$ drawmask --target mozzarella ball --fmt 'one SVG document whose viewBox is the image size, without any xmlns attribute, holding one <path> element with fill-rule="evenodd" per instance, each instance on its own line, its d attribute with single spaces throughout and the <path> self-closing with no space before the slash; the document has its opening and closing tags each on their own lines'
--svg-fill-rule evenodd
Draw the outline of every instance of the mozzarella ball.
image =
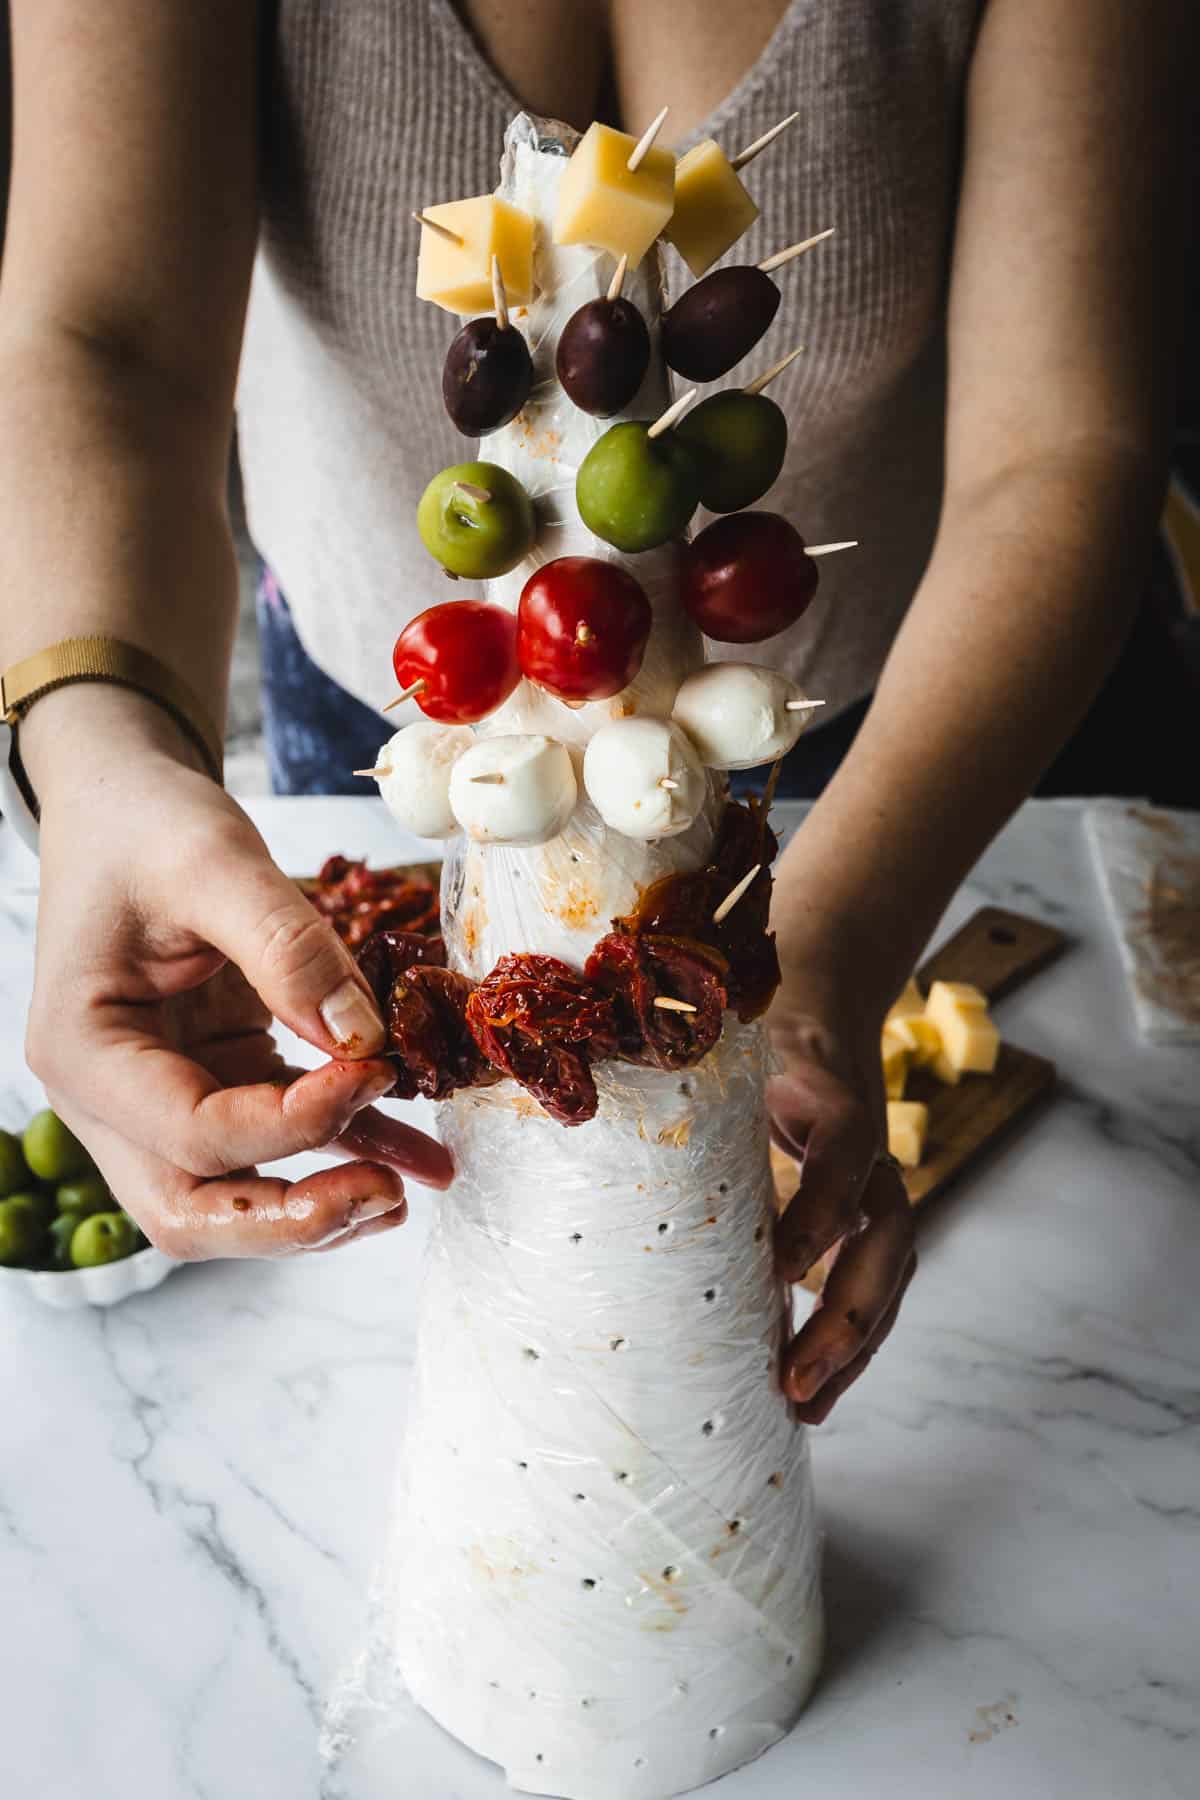
<svg viewBox="0 0 1200 1800">
<path fill-rule="evenodd" d="M 788 710 L 788 703 L 804 700 L 800 689 L 786 677 L 773 670 L 755 665 L 717 662 L 700 669 L 680 686 L 673 709 L 673 718 L 684 729 L 708 768 L 739 771 L 774 761 L 787 753 L 813 718 L 816 708 Z"/>
<path fill-rule="evenodd" d="M 382 773 L 376 777 L 383 802 L 397 822 L 421 838 L 445 838 L 458 829 L 449 798 L 451 772 L 456 762 L 475 742 L 474 732 L 466 726 L 449 726 L 422 719 L 400 730 L 384 745 L 375 762 Z"/>
<path fill-rule="evenodd" d="M 469 836 L 477 842 L 530 846 L 545 842 L 561 833 L 578 801 L 577 785 L 571 757 L 563 744 L 542 735 L 523 734 L 482 738 L 455 764 L 450 783 L 450 802 L 457 820 Z"/>
<path fill-rule="evenodd" d="M 705 773 L 694 748 L 681 728 L 666 720 L 636 717 L 616 721 L 599 729 L 588 743 L 584 763 L 584 783 L 588 796 L 607 825 L 626 836 L 644 841 L 676 835 L 689 827 L 704 806 L 707 788 Z"/>
</svg>

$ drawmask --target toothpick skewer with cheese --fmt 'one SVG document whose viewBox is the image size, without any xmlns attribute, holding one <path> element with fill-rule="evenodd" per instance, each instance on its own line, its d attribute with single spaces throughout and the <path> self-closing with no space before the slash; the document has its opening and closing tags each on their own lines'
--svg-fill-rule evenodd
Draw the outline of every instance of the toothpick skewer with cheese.
<svg viewBox="0 0 1200 1800">
<path fill-rule="evenodd" d="M 680 158 L 676 171 L 675 209 L 664 235 L 675 246 L 695 277 L 701 276 L 742 237 L 758 217 L 758 207 L 740 178 L 740 171 L 771 145 L 800 118 L 799 112 L 792 113 L 730 159 L 713 138 L 705 138 Z"/>
</svg>

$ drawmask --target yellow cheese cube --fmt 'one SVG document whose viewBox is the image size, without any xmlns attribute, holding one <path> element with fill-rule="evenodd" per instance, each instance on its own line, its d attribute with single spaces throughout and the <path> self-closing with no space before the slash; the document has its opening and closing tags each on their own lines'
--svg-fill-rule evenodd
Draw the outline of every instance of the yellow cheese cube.
<svg viewBox="0 0 1200 1800">
<path fill-rule="evenodd" d="M 903 1097 L 909 1062 L 909 1053 L 901 1046 L 893 1045 L 884 1047 L 882 1062 L 885 1090 L 888 1099 L 899 1099 Z"/>
<path fill-rule="evenodd" d="M 917 1038 L 911 1027 L 911 1021 L 900 1018 L 895 1019 L 888 1017 L 884 1023 L 881 1036 L 883 1054 L 887 1055 L 888 1049 L 901 1049 L 911 1054 L 917 1049 Z"/>
<path fill-rule="evenodd" d="M 939 1050 L 930 1065 L 933 1074 L 946 1085 L 957 1085 L 961 1077 L 961 1072 L 949 1059 L 944 1050 Z"/>
<path fill-rule="evenodd" d="M 479 314 L 493 311 L 491 264 L 493 255 L 498 256 L 508 302 L 513 305 L 527 305 L 533 298 L 532 260 L 533 242 L 533 217 L 496 195 L 484 196 L 426 207 L 425 216 L 454 233 L 462 242 L 456 243 L 422 226 L 416 288 L 418 297 L 431 302 L 454 314 Z"/>
<path fill-rule="evenodd" d="M 914 977 L 910 977 L 903 991 L 890 1008 L 886 1016 L 887 1020 L 907 1019 L 924 1014 L 925 1000 Z"/>
<path fill-rule="evenodd" d="M 606 250 L 616 257 L 627 254 L 630 266 L 635 268 L 670 219 L 674 206 L 675 159 L 672 152 L 652 146 L 633 174 L 626 165 L 639 140 L 602 124 L 593 122 L 575 150 L 561 181 L 553 236 L 556 244 L 587 244 Z"/>
<path fill-rule="evenodd" d="M 988 1006 L 987 998 L 980 989 L 972 984 L 959 982 L 935 981 L 931 986 L 929 998 L 926 1003 L 926 1013 L 932 1016 L 934 1008 L 949 1007 L 971 1012 L 986 1011 Z"/>
<path fill-rule="evenodd" d="M 933 1064 L 934 1071 L 943 1081 L 949 1078 L 943 1067 L 957 1075 L 967 1071 L 989 1073 L 995 1068 L 999 1049 L 999 1034 L 988 1013 L 986 999 L 978 989 L 968 984 L 936 982 L 932 986 L 926 1008 L 926 1018 L 939 1032 L 942 1049 Z"/>
<path fill-rule="evenodd" d="M 678 163 L 675 178 L 675 209 L 664 234 L 684 259 L 694 276 L 701 277 L 755 222 L 759 210 L 719 145 L 713 139 L 705 139 L 684 154 Z"/>
<path fill-rule="evenodd" d="M 904 1028 L 912 1038 L 912 1059 L 914 1067 L 924 1067 L 931 1063 L 942 1049 L 941 1035 L 936 1026 L 923 1015 L 904 1020 Z"/>
<path fill-rule="evenodd" d="M 906 1168 L 915 1168 L 920 1165 L 928 1127 L 929 1109 L 924 1103 L 904 1101 L 889 1101 L 887 1105 L 887 1127 L 889 1152 Z"/>
</svg>

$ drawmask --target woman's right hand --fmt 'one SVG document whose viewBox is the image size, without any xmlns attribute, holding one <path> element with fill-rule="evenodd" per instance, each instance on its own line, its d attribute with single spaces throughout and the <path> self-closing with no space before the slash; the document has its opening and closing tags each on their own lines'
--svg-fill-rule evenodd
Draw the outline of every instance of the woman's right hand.
<svg viewBox="0 0 1200 1800">
<path fill-rule="evenodd" d="M 114 688 L 91 685 L 61 690 L 38 703 L 22 730 L 22 751 L 41 804 L 41 879 L 35 988 L 26 1053 L 56 1112 L 88 1148 L 117 1199 L 154 1243 L 173 1257 L 271 1256 L 336 1246 L 394 1228 L 406 1215 L 402 1173 L 443 1188 L 453 1173 L 448 1154 L 435 1140 L 367 1108 L 393 1084 L 378 1009 L 347 948 L 274 862 L 242 808 L 199 770 L 179 731 L 152 703 Z M 342 1153 L 361 1158 L 293 1182 L 257 1175 L 255 1163 L 339 1144 Z M 273 1016 L 332 1059 L 307 1073 L 286 1067 L 269 1034 Z"/>
</svg>

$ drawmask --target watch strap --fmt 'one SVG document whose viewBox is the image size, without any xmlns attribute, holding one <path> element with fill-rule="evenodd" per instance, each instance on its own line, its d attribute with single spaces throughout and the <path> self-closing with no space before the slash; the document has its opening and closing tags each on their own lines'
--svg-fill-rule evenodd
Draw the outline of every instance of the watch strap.
<svg viewBox="0 0 1200 1800">
<path fill-rule="evenodd" d="M 36 701 L 58 688 L 81 682 L 99 682 L 126 687 L 143 695 L 167 712 L 196 748 L 212 778 L 220 784 L 223 777 L 222 741 L 197 695 L 184 680 L 152 654 L 135 645 L 111 637 L 93 636 L 68 639 L 45 649 L 9 668 L 0 678 L 0 704 L 5 722 L 14 731 Z M 18 780 L 29 790 L 23 769 L 13 768 Z M 31 808 L 36 812 L 34 796 L 26 791 Z"/>
</svg>

